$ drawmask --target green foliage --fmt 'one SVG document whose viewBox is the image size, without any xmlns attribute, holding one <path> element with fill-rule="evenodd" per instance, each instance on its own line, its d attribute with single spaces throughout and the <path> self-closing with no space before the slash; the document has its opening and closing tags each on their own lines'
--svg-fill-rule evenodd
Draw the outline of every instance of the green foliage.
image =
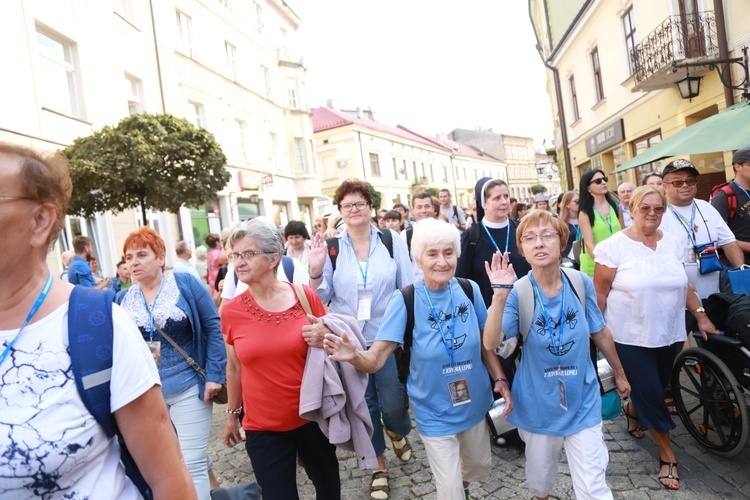
<svg viewBox="0 0 750 500">
<path fill-rule="evenodd" d="M 225 187 L 232 175 L 224 168 L 227 159 L 212 134 L 205 129 L 197 128 L 184 119 L 165 114 L 136 114 L 123 119 L 115 126 L 106 126 L 90 135 L 78 138 L 63 151 L 70 162 L 73 191 L 68 214 L 89 217 L 104 210 L 117 213 L 141 205 L 144 222 L 146 209 L 175 212 L 182 206 L 195 207 L 215 199 L 217 192 Z"/>
<path fill-rule="evenodd" d="M 367 182 L 368 187 L 371 193 L 372 199 L 372 205 L 374 210 L 380 209 L 382 205 L 382 192 L 376 191 L 371 183 Z M 333 201 L 335 205 L 338 196 L 338 187 L 333 194 Z"/>
<path fill-rule="evenodd" d="M 539 194 L 544 193 L 548 190 L 547 189 L 544 185 L 537 184 L 530 187 L 530 189 L 531 193 L 535 195 Z"/>
<path fill-rule="evenodd" d="M 428 187 L 423 190 L 423 191 L 427 193 L 431 196 L 437 198 L 439 198 L 439 189 L 438 189 L 434 187 Z"/>
</svg>

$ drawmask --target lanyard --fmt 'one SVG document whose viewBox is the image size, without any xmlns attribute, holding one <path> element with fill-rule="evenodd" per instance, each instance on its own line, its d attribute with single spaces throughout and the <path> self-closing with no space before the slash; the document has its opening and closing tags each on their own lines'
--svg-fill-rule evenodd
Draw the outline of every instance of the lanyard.
<svg viewBox="0 0 750 500">
<path fill-rule="evenodd" d="M 160 282 L 159 287 L 150 308 L 146 301 L 144 293 L 142 287 L 140 290 L 144 306 L 149 315 L 150 327 L 150 341 L 153 341 L 154 330 L 154 326 L 153 311 L 156 305 L 159 295 L 161 291 L 164 280 L 164 273 L 162 273 Z"/>
<path fill-rule="evenodd" d="M 366 290 L 367 281 L 367 277 L 369 272 L 369 266 L 370 258 L 373 253 L 375 248 L 377 245 L 370 244 L 369 254 L 368 252 L 364 271 L 356 254 L 356 250 L 354 248 L 350 238 L 345 240 L 351 247 L 354 254 L 356 263 L 362 277 L 363 281 L 364 289 Z M 372 230 L 370 233 L 370 238 L 372 235 Z"/>
<path fill-rule="evenodd" d="M 556 336 L 554 330 L 539 288 L 533 276 L 533 272 L 529 272 L 529 276 L 537 301 L 540 305 L 540 308 L 555 351 L 556 356 L 558 357 L 558 370 L 561 370 L 561 362 L 565 317 L 565 306 L 566 290 L 564 278 L 562 282 L 562 291 L 559 326 L 559 332 Z"/>
<path fill-rule="evenodd" d="M 487 234 L 497 251 L 500 251 L 499 247 L 494 238 L 493 238 L 483 220 L 481 224 L 484 228 Z M 510 220 L 508 219 L 507 231 L 506 235 L 505 248 L 502 253 L 503 256 L 508 250 L 509 245 L 510 227 Z"/>
<path fill-rule="evenodd" d="M 750 194 L 734 179 L 735 180 L 731 181 L 734 185 L 738 188 L 750 199 Z"/>
<path fill-rule="evenodd" d="M 11 349 L 15 342 L 21 334 L 24 328 L 38 311 L 50 291 L 53 281 L 51 273 L 48 276 L 43 288 L 30 310 L 16 335 L 8 344 L 0 356 L 0 364 L 2 364 L 9 354 Z"/>
<path fill-rule="evenodd" d="M 612 215 L 612 209 L 613 208 L 609 207 L 608 217 L 605 219 L 596 207 L 594 207 L 594 211 L 599 217 L 607 226 L 609 228 L 610 234 L 613 234 L 613 225 L 611 221 Z"/>
<path fill-rule="evenodd" d="M 693 246 L 697 245 L 695 236 L 694 231 L 695 226 L 694 223 L 696 208 L 695 201 L 692 204 L 691 218 L 689 222 L 680 214 L 675 211 L 672 205 L 668 204 L 670 210 L 677 219 L 681 226 L 686 230 L 688 237 Z"/>
<path fill-rule="evenodd" d="M 444 346 L 450 359 L 452 369 L 454 366 L 454 357 L 452 347 L 455 342 L 455 321 L 454 300 L 454 296 L 452 286 L 452 282 L 449 282 L 448 286 L 450 293 L 451 303 L 451 307 L 450 311 L 451 319 L 450 331 L 451 335 L 451 343 L 449 345 L 442 331 L 442 323 L 430 297 L 426 284 L 423 282 L 424 289 L 431 311 L 436 323 Z"/>
</svg>

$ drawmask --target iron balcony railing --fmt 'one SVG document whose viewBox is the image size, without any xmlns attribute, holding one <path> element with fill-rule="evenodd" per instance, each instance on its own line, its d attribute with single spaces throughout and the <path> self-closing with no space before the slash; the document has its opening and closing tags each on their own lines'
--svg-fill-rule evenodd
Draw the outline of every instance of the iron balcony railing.
<svg viewBox="0 0 750 500">
<path fill-rule="evenodd" d="M 716 23 L 713 11 L 707 11 L 686 15 L 670 16 L 663 22 L 633 49 L 634 76 L 636 84 L 640 84 L 662 69 L 672 66 L 672 62 L 690 59 L 712 57 L 718 57 L 719 51 L 717 42 Z"/>
</svg>

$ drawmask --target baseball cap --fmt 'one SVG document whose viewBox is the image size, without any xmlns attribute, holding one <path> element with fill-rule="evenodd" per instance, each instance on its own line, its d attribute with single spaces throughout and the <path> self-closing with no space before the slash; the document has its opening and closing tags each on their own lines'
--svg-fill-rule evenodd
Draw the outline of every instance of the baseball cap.
<svg viewBox="0 0 750 500">
<path fill-rule="evenodd" d="M 697 176 L 701 174 L 694 166 L 691 162 L 685 159 L 677 159 L 667 164 L 664 168 L 662 172 L 662 177 L 666 176 L 667 174 L 682 170 L 686 170 L 690 171 L 693 175 Z"/>
<path fill-rule="evenodd" d="M 535 202 L 542 202 L 549 201 L 549 199 L 546 195 L 542 194 L 538 194 L 535 199 Z"/>
<path fill-rule="evenodd" d="M 739 149 L 735 152 L 732 159 L 732 164 L 750 163 L 750 146 Z"/>
</svg>

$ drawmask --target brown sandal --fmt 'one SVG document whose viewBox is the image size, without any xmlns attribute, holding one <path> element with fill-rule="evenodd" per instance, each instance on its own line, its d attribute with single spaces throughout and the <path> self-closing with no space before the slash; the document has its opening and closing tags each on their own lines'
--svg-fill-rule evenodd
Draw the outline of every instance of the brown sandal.
<svg viewBox="0 0 750 500">
<path fill-rule="evenodd" d="M 370 500 L 388 500 L 390 489 L 388 484 L 389 474 L 385 469 L 380 471 L 375 471 L 372 476 L 369 486 Z"/>
<path fill-rule="evenodd" d="M 402 462 L 408 462 L 412 456 L 410 442 L 406 436 L 393 435 L 388 431 L 386 432 L 390 439 L 392 443 L 394 452 L 397 456 Z"/>
</svg>

